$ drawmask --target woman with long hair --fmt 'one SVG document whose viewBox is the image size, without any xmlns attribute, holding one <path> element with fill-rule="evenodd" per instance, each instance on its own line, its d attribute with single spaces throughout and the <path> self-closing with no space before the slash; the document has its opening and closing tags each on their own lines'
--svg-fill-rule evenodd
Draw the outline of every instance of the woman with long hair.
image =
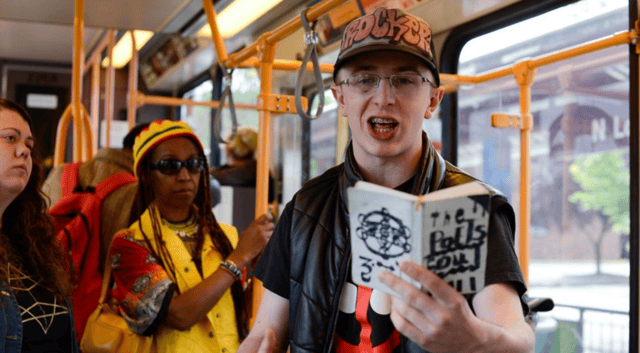
<svg viewBox="0 0 640 353">
<path fill-rule="evenodd" d="M 0 98 L 0 352 L 78 352 L 72 309 L 68 297 L 72 291 L 66 263 L 56 239 L 53 221 L 47 213 L 47 204 L 41 190 L 43 179 L 42 170 L 34 150 L 36 144 L 32 134 L 32 122 L 26 110 L 20 105 L 10 100 Z"/>
<path fill-rule="evenodd" d="M 138 193 L 141 208 L 138 220 L 129 228 L 118 233 L 111 246 L 112 268 L 115 284 L 111 296 L 119 302 L 121 314 L 135 333 L 142 335 L 153 335 L 158 352 L 234 352 L 247 331 L 249 305 L 243 304 L 242 270 L 261 253 L 273 230 L 272 216 L 264 215 L 253 222 L 239 237 L 234 227 L 217 222 L 212 210 L 209 182 L 209 170 L 201 143 L 186 123 L 165 120 L 154 122 L 137 136 L 134 146 L 134 171 L 139 180 Z"/>
</svg>

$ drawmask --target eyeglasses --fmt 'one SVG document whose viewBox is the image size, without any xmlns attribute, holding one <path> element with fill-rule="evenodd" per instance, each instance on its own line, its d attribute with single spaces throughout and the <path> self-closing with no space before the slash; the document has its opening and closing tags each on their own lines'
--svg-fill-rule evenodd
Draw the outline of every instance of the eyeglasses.
<svg viewBox="0 0 640 353">
<path fill-rule="evenodd" d="M 416 92 L 421 85 L 425 82 L 429 82 L 434 87 L 436 86 L 428 79 L 416 73 L 404 73 L 400 74 L 396 74 L 389 77 L 383 77 L 373 74 L 355 74 L 338 83 L 340 85 L 345 84 L 347 85 L 356 91 L 363 94 L 374 93 L 379 86 L 382 79 L 389 79 L 390 84 L 395 89 L 397 93 L 410 95 Z"/>
<path fill-rule="evenodd" d="M 201 172 L 204 168 L 204 159 L 197 157 L 199 158 L 192 158 L 185 161 L 181 161 L 176 159 L 163 159 L 155 163 L 150 163 L 150 169 L 157 170 L 161 173 L 165 175 L 175 175 L 181 172 L 183 166 L 186 167 L 187 171 L 192 174 L 196 174 Z"/>
</svg>

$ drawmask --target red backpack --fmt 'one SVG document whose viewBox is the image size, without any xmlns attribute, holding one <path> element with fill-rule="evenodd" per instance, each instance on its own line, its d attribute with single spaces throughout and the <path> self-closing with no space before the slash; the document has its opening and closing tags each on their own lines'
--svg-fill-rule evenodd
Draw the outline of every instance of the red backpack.
<svg viewBox="0 0 640 353">
<path fill-rule="evenodd" d="M 72 301 L 78 342 L 81 340 L 87 319 L 98 304 L 103 277 L 99 269 L 100 247 L 100 221 L 102 201 L 111 193 L 120 187 L 137 180 L 132 174 L 122 172 L 111 176 L 103 180 L 94 187 L 81 188 L 78 182 L 78 172 L 81 162 L 66 165 L 63 172 L 62 181 L 62 197 L 48 212 L 54 217 L 56 224 L 56 235 L 65 252 L 69 254 L 69 263 L 71 267 L 71 271 L 76 281 Z"/>
</svg>

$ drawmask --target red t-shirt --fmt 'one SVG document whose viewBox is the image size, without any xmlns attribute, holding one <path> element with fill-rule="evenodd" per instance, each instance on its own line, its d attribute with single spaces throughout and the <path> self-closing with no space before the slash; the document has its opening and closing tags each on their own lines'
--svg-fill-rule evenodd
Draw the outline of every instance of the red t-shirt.
<svg viewBox="0 0 640 353">
<path fill-rule="evenodd" d="M 390 319 L 390 298 L 388 294 L 367 287 L 357 286 L 353 283 L 347 282 L 344 287 L 340 305 L 340 310 L 335 333 L 334 341 L 335 353 L 351 352 L 390 353 L 400 345 L 400 338 Z"/>
</svg>

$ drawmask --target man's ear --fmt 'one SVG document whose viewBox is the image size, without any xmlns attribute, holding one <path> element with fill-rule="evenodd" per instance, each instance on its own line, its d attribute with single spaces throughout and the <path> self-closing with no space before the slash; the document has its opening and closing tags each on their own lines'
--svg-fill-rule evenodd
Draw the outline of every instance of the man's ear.
<svg viewBox="0 0 640 353">
<path fill-rule="evenodd" d="M 442 100 L 444 95 L 444 87 L 440 86 L 439 87 L 433 88 L 430 95 L 430 102 L 428 107 L 425 112 L 424 118 L 427 119 L 431 118 L 432 115 L 438 107 Z"/>
<path fill-rule="evenodd" d="M 345 106 L 344 97 L 343 93 L 342 86 L 338 85 L 332 85 L 331 88 L 332 93 L 335 99 L 339 105 L 343 113 L 343 117 L 344 115 L 344 107 Z"/>
</svg>

